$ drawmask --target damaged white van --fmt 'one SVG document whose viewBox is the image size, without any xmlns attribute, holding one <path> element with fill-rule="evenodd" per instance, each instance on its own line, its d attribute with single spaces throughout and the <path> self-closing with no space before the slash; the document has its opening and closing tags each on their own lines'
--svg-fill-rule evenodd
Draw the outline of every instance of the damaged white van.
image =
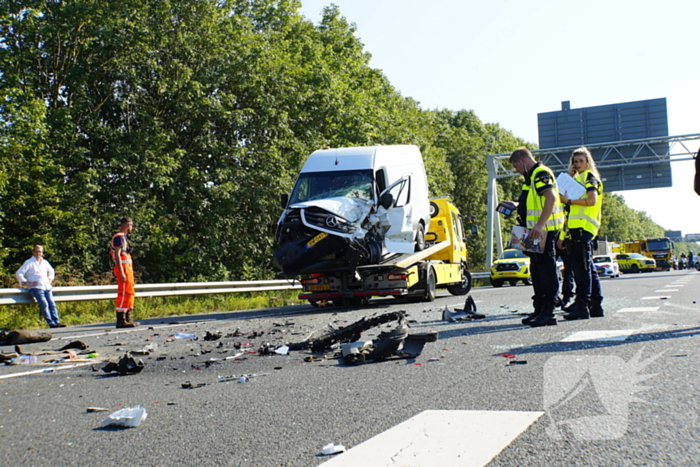
<svg viewBox="0 0 700 467">
<path fill-rule="evenodd" d="M 426 174 L 420 150 L 414 145 L 381 146 L 325 149 L 316 151 L 309 156 L 300 173 L 290 196 L 283 195 L 282 200 L 284 211 L 278 222 L 276 237 L 278 247 L 275 252 L 275 264 L 287 275 L 308 274 L 343 270 L 350 271 L 361 265 L 378 263 L 388 253 L 410 253 L 424 249 L 426 227 L 430 225 L 430 206 Z"/>
</svg>

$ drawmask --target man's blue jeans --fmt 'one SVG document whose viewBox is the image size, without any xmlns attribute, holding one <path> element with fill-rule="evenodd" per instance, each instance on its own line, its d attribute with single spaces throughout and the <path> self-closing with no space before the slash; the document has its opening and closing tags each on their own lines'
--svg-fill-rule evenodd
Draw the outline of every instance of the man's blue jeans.
<svg viewBox="0 0 700 467">
<path fill-rule="evenodd" d="M 45 319 L 49 326 L 58 324 L 60 322 L 57 307 L 53 297 L 52 290 L 44 290 L 36 288 L 28 289 L 39 305 L 41 316 Z"/>
</svg>

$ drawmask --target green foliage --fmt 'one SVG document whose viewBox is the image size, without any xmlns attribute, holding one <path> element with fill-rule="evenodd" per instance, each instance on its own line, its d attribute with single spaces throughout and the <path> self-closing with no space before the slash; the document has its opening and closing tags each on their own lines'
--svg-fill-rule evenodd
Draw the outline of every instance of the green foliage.
<svg viewBox="0 0 700 467">
<path fill-rule="evenodd" d="M 660 226 L 652 221 L 645 212 L 637 211 L 630 208 L 626 205 L 622 196 L 614 194 L 606 193 L 603 198 L 601 227 L 598 235 L 600 239 L 616 242 L 623 242 L 655 237 L 664 237 L 664 229 Z"/>
</svg>

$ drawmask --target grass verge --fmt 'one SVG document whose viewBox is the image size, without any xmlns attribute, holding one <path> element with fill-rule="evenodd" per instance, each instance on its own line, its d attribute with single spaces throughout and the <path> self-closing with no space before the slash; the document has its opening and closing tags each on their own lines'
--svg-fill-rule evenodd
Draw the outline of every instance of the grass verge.
<svg viewBox="0 0 700 467">
<path fill-rule="evenodd" d="M 228 294 L 222 294 L 137 298 L 133 314 L 136 319 L 142 319 L 175 316 L 265 308 L 270 308 L 308 303 L 297 299 L 298 291 L 286 291 Z M 68 325 L 79 325 L 112 322 L 116 319 L 113 300 L 62 302 L 57 303 L 61 321 Z M 0 307 L 0 329 L 7 330 L 47 328 L 46 322 L 40 316 L 38 305 L 34 303 Z"/>
</svg>

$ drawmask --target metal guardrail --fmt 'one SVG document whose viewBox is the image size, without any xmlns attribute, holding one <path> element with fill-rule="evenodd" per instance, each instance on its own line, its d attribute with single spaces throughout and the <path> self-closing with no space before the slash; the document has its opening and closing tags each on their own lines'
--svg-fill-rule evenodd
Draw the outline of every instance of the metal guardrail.
<svg viewBox="0 0 700 467">
<path fill-rule="evenodd" d="M 271 291 L 294 289 L 302 288 L 298 281 L 276 280 L 264 281 L 211 282 L 193 283 L 143 284 L 135 284 L 136 297 L 142 297 L 228 293 Z M 106 300 L 115 299 L 117 294 L 117 285 L 107 285 L 105 286 L 88 286 L 54 287 L 53 291 L 55 301 L 60 302 L 91 300 Z M 34 300 L 27 289 L 19 288 L 5 288 L 0 290 L 0 305 L 9 305 L 25 303 L 32 303 Z"/>
<path fill-rule="evenodd" d="M 278 280 L 263 281 L 210 282 L 194 283 L 144 284 L 135 284 L 136 297 L 145 297 L 226 293 L 256 292 L 301 289 L 301 285 L 298 281 Z M 54 287 L 53 291 L 55 302 L 64 302 L 90 300 L 112 300 L 116 298 L 117 292 L 117 285 L 106 285 L 104 286 L 86 286 Z M 20 288 L 1 288 L 0 293 L 0 305 L 10 305 L 35 302 L 28 289 Z M 472 272 L 472 278 L 477 279 L 488 278 L 490 274 L 486 272 Z"/>
</svg>

